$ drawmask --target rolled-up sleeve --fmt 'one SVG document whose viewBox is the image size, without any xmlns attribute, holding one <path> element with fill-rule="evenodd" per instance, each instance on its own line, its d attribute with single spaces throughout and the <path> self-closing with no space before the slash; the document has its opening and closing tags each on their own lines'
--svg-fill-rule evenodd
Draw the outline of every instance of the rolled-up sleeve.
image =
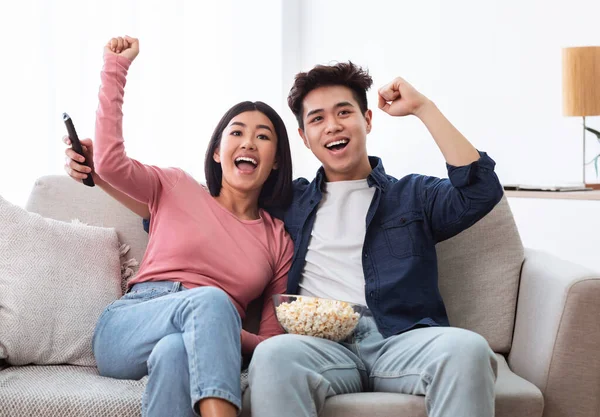
<svg viewBox="0 0 600 417">
<path fill-rule="evenodd" d="M 484 152 L 479 151 L 480 158 L 469 165 L 457 167 L 447 164 L 448 174 L 449 179 L 442 179 L 431 177 L 422 177 L 422 191 L 421 195 L 424 213 L 429 225 L 435 241 L 439 242 L 447 239 L 470 227 L 490 212 L 503 196 L 503 188 L 494 170 L 495 162 Z"/>
</svg>

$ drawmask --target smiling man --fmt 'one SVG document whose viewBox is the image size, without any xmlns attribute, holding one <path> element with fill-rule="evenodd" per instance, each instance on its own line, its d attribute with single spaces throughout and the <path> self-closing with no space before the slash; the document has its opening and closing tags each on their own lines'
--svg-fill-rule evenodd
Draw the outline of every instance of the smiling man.
<svg viewBox="0 0 600 417">
<path fill-rule="evenodd" d="M 295 243 L 294 261 L 289 274 L 288 292 L 343 300 L 367 305 L 370 311 L 360 322 L 354 335 L 341 343 L 305 336 L 286 334 L 269 339 L 257 346 L 250 368 L 252 415 L 261 417 L 314 416 L 322 411 L 326 398 L 335 395 L 365 391 L 392 392 L 425 395 L 428 416 L 490 417 L 494 415 L 494 390 L 497 368 L 495 357 L 484 338 L 467 330 L 450 327 L 439 289 L 435 244 L 456 235 L 485 216 L 501 199 L 503 192 L 494 170 L 495 162 L 474 147 L 443 115 L 433 103 L 400 77 L 379 89 L 379 108 L 391 116 L 415 115 L 424 123 L 447 161 L 449 180 L 412 174 L 399 180 L 386 174 L 381 159 L 367 155 L 366 140 L 372 125 L 372 111 L 368 109 L 366 93 L 373 81 L 366 71 L 348 62 L 331 66 L 317 66 L 308 72 L 298 74 L 287 101 L 298 122 L 300 137 L 322 164 L 313 182 L 302 178 L 295 181 L 293 204 L 284 215 L 285 224 Z"/>
</svg>

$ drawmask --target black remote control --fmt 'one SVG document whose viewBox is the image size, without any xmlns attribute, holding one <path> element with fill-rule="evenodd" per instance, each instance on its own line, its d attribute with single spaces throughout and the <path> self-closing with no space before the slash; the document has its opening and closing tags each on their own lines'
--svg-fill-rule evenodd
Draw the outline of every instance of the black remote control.
<svg viewBox="0 0 600 417">
<path fill-rule="evenodd" d="M 72 146 L 73 150 L 80 155 L 84 157 L 82 146 L 77 134 L 71 118 L 67 113 L 63 113 L 63 120 L 66 126 L 67 130 Z M 96 186 L 90 173 L 87 177 L 81 181 L 88 186 L 92 187 Z M 87 159 L 83 164 L 89 167 Z"/>
</svg>

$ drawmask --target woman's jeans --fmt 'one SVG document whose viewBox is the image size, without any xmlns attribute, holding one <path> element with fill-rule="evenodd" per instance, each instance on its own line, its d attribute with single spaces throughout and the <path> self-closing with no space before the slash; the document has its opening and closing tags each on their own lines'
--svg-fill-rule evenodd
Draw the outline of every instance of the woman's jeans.
<svg viewBox="0 0 600 417">
<path fill-rule="evenodd" d="M 202 399 L 212 397 L 226 400 L 241 410 L 240 372 L 241 364 L 241 321 L 238 313 L 225 291 L 212 287 L 201 287 L 187 290 L 178 282 L 162 281 L 136 284 L 120 299 L 109 305 L 99 318 L 93 340 L 93 348 L 100 374 L 104 376 L 121 379 L 141 379 L 145 374 L 149 376 L 142 402 L 143 416 L 196 416 L 195 405 Z"/>
</svg>

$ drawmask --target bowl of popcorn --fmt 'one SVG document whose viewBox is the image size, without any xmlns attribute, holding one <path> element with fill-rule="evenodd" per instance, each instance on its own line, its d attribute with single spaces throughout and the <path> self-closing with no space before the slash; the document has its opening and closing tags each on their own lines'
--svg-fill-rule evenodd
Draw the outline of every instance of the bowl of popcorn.
<svg viewBox="0 0 600 417">
<path fill-rule="evenodd" d="M 277 319 L 286 333 L 318 337 L 338 342 L 351 335 L 367 307 L 357 304 L 337 300 L 313 297 L 283 294 L 275 294 L 273 298 Z"/>
</svg>

